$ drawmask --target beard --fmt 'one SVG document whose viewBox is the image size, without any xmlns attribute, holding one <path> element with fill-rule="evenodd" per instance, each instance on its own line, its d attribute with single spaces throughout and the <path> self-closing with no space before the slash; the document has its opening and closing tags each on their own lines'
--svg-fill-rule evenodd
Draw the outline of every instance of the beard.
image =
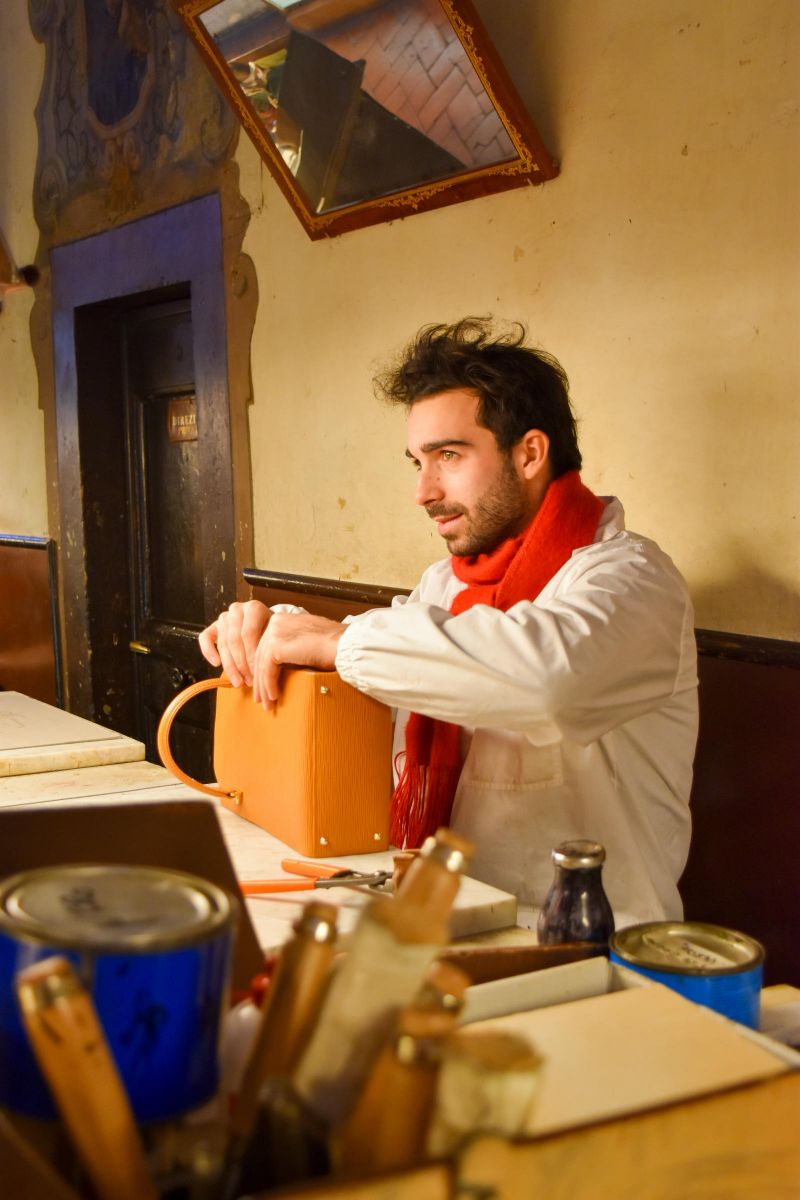
<svg viewBox="0 0 800 1200">
<path fill-rule="evenodd" d="M 465 518 L 461 530 L 442 534 L 451 554 L 462 557 L 491 552 L 506 539 L 520 534 L 532 517 L 530 501 L 526 489 L 516 473 L 509 458 L 504 460 L 500 472 L 472 509 L 456 504 L 431 504 L 425 509 L 431 518 L 460 515 Z"/>
</svg>

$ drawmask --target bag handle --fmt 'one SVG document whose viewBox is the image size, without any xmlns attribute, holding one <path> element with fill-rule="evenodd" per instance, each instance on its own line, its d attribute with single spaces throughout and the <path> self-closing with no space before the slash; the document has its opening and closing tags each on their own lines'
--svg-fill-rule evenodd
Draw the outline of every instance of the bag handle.
<svg viewBox="0 0 800 1200">
<path fill-rule="evenodd" d="M 165 709 L 158 726 L 157 735 L 157 750 L 164 766 L 181 781 L 194 789 L 221 800 L 233 799 L 237 804 L 241 802 L 241 791 L 229 791 L 200 783 L 185 773 L 177 764 L 170 749 L 169 738 L 172 726 L 178 713 L 186 703 L 200 693 L 222 687 L 232 687 L 231 682 L 222 674 L 218 677 L 198 681 L 190 685 L 174 697 Z"/>
</svg>

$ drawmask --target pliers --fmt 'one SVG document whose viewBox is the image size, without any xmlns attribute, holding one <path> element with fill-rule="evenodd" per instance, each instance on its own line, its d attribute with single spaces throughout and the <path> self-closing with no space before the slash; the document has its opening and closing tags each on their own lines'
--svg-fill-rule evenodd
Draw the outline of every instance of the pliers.
<svg viewBox="0 0 800 1200">
<path fill-rule="evenodd" d="M 239 886 L 244 896 L 335 887 L 337 886 L 379 888 L 392 878 L 392 870 L 379 870 L 369 873 L 364 873 L 351 869 L 329 864 L 286 859 L 281 861 L 281 868 L 301 877 L 300 879 L 280 879 L 240 881 Z"/>
</svg>

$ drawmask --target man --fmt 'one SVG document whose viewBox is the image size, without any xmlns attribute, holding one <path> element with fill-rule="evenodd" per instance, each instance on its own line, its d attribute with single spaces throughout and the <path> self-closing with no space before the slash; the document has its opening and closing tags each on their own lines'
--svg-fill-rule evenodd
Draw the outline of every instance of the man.
<svg viewBox="0 0 800 1200">
<path fill-rule="evenodd" d="M 477 844 L 471 873 L 533 904 L 541 904 L 553 876 L 549 850 L 564 838 L 581 837 L 600 841 L 608 851 L 603 879 L 619 926 L 634 920 L 679 919 L 683 910 L 676 885 L 686 861 L 690 831 L 688 802 L 697 725 L 696 660 L 692 607 L 683 581 L 671 561 L 652 541 L 625 530 L 620 502 L 596 497 L 580 481 L 581 460 L 565 374 L 552 358 L 523 344 L 524 331 L 495 336 L 487 320 L 466 319 L 453 326 L 427 326 L 379 383 L 385 397 L 408 408 L 406 453 L 417 471 L 416 499 L 436 524 L 451 556 L 429 567 L 411 596 L 342 624 L 301 612 L 272 612 L 259 602 L 234 605 L 199 637 L 207 661 L 222 666 L 234 684 L 252 683 L 255 701 L 275 702 L 283 663 L 333 669 L 355 687 L 398 709 L 395 747 L 400 774 L 392 802 L 392 841 L 412 845 L 439 823 L 447 823 Z"/>
</svg>

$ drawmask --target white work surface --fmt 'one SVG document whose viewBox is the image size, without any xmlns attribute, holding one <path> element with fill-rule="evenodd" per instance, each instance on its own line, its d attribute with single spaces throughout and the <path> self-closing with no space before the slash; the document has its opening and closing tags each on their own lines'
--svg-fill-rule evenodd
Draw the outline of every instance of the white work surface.
<svg viewBox="0 0 800 1200">
<path fill-rule="evenodd" d="M 179 783 L 165 768 L 142 761 L 0 778 L 0 809 L 24 806 L 83 805 L 184 800 L 213 804 L 235 871 L 241 880 L 280 878 L 286 874 L 281 868 L 281 859 L 303 857 L 275 838 L 204 795 Z M 344 934 L 352 927 L 369 894 L 366 890 L 342 887 L 278 894 L 248 898 L 247 903 L 260 945 L 267 951 L 283 944 L 304 904 L 314 895 L 340 907 L 339 929 Z M 452 937 L 463 937 L 515 926 L 517 917 L 516 897 L 464 876 L 455 903 L 451 924 Z M 336 858 L 335 863 L 366 872 L 392 868 L 393 852 Z"/>
<path fill-rule="evenodd" d="M 20 693 L 0 691 L 0 777 L 15 776 L 116 763 L 131 762 L 144 759 L 145 749 L 144 744 L 95 723 Z"/>
</svg>

